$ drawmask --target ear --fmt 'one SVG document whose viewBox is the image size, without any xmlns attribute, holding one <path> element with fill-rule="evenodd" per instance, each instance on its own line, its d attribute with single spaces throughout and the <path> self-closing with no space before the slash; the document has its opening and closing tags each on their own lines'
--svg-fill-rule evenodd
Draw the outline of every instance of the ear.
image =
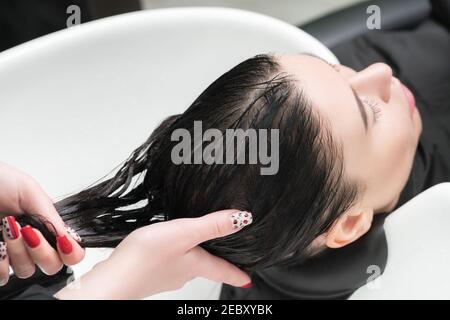
<svg viewBox="0 0 450 320">
<path fill-rule="evenodd" d="M 330 248 L 339 248 L 351 243 L 358 239 L 370 229 L 372 222 L 374 213 L 372 208 L 351 208 L 337 219 L 328 232 L 327 231 L 325 242 L 326 246 Z"/>
</svg>

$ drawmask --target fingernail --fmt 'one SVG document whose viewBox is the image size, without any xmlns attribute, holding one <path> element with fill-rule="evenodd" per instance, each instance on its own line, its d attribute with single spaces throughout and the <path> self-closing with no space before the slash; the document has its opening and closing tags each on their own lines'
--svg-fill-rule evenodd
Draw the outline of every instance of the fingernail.
<svg viewBox="0 0 450 320">
<path fill-rule="evenodd" d="M 232 222 L 233 228 L 238 229 L 242 228 L 251 224 L 253 220 L 252 215 L 250 212 L 244 211 L 237 211 L 239 212 L 234 212 L 230 217 Z"/>
<path fill-rule="evenodd" d="M 73 248 L 72 244 L 65 234 L 64 236 L 58 236 L 57 238 L 57 242 L 58 246 L 63 253 L 65 254 L 69 254 L 72 252 Z"/>
<path fill-rule="evenodd" d="M 31 226 L 27 225 L 20 230 L 23 237 L 25 241 L 29 247 L 33 248 L 37 247 L 40 243 L 40 240 L 37 234 L 33 229 Z"/>
<path fill-rule="evenodd" d="M 5 260 L 7 256 L 6 243 L 0 241 L 0 261 L 1 261 Z"/>
<path fill-rule="evenodd" d="M 65 228 L 66 230 L 71 236 L 73 238 L 78 242 L 81 242 L 81 238 L 77 232 L 72 228 L 66 225 Z"/>
<path fill-rule="evenodd" d="M 248 289 L 252 287 L 252 282 L 250 282 L 248 283 L 243 286 L 241 286 L 241 288 Z"/>
<path fill-rule="evenodd" d="M 6 234 L 9 240 L 13 240 L 18 238 L 20 236 L 20 232 L 18 227 L 14 216 L 7 216 L 2 219 L 3 228 L 6 232 Z"/>
</svg>

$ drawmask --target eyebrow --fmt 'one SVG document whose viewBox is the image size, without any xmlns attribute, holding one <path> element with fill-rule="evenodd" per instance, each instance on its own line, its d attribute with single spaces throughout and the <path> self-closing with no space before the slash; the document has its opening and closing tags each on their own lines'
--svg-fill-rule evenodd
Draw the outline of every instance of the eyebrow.
<svg viewBox="0 0 450 320">
<path fill-rule="evenodd" d="M 366 110 L 363 103 L 354 89 L 350 85 L 350 87 L 352 91 L 359 109 L 362 120 L 364 124 L 365 129 L 366 133 L 368 129 L 368 119 L 367 115 Z M 337 73 L 338 72 L 333 64 L 321 57 L 314 54 L 308 52 L 300 53 L 300 54 L 304 54 L 318 59 L 324 62 L 334 69 Z"/>
</svg>

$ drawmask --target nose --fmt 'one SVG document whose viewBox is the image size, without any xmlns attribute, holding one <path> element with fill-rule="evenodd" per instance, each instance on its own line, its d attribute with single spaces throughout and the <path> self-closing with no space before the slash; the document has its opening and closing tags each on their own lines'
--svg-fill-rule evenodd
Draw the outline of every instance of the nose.
<svg viewBox="0 0 450 320">
<path fill-rule="evenodd" d="M 365 69 L 359 72 L 354 74 L 349 80 L 350 84 L 353 88 L 358 94 L 363 95 L 375 96 L 387 103 L 390 99 L 391 93 L 391 87 L 393 80 L 393 73 L 391 68 L 387 64 L 381 63 L 376 63 L 369 66 Z"/>
</svg>

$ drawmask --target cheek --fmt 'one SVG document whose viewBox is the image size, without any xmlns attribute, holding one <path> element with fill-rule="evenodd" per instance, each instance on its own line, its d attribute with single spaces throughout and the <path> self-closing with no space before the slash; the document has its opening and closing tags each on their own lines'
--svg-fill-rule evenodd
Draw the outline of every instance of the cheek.
<svg viewBox="0 0 450 320">
<path fill-rule="evenodd" d="M 383 116 L 379 121 L 378 125 L 375 132 L 376 136 L 375 138 L 380 149 L 384 149 L 389 153 L 391 157 L 401 159 L 405 157 L 411 157 L 411 153 L 414 153 L 417 143 L 417 134 L 415 128 L 415 121 L 407 109 L 400 105 L 401 106 L 387 106 L 383 111 Z M 391 108 L 390 110 L 386 108 Z"/>
<path fill-rule="evenodd" d="M 410 134 L 405 134 L 405 131 L 400 130 L 400 128 L 396 127 L 397 130 L 392 130 L 390 134 L 380 136 L 376 147 L 378 156 L 377 157 L 382 166 L 388 171 L 387 174 L 391 174 L 395 171 L 403 171 L 402 168 L 408 167 L 410 162 L 412 162 L 413 153 L 412 142 L 412 138 Z"/>
<path fill-rule="evenodd" d="M 408 122 L 400 116 L 396 117 L 392 116 L 389 120 L 385 119 L 380 119 L 379 125 L 375 134 L 374 140 L 375 166 L 377 166 L 373 173 L 377 176 L 373 178 L 378 180 L 378 185 L 392 192 L 400 192 L 403 188 L 409 176 L 412 167 L 416 146 L 416 142 L 415 133 L 411 125 L 411 120 Z"/>
</svg>

